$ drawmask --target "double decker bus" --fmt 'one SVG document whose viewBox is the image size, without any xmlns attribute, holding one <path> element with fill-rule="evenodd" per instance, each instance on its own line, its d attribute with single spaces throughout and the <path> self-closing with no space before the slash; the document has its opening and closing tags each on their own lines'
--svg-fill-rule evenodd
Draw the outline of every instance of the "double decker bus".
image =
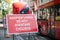
<svg viewBox="0 0 60 40">
<path fill-rule="evenodd" d="M 60 40 L 60 3 L 58 3 L 58 4 L 47 7 L 43 8 L 39 10 L 40 12 L 38 14 L 38 22 L 40 32 L 39 30 L 39 32 L 44 35 L 48 36 L 55 39 Z"/>
</svg>

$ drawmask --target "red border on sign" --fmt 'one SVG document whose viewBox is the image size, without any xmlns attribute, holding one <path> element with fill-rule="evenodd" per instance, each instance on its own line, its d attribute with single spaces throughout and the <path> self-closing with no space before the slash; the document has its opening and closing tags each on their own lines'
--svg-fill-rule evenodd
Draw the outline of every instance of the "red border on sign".
<svg viewBox="0 0 60 40">
<path fill-rule="evenodd" d="M 31 14 L 8 14 L 6 15 L 6 19 L 7 29 L 7 33 L 10 34 L 19 34 L 30 33 L 37 33 L 38 32 L 38 28 L 37 21 L 35 18 L 35 15 Z M 36 26 L 37 31 L 36 29 L 36 31 L 27 32 L 17 33 L 19 32 L 15 33 L 9 33 L 8 24 L 8 16 L 10 15 L 33 15 L 35 20 Z"/>
</svg>

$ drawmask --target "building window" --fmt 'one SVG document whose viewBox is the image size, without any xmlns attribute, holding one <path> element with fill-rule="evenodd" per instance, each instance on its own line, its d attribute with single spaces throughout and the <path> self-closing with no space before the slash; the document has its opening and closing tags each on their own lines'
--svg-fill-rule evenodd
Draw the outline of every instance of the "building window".
<svg viewBox="0 0 60 40">
<path fill-rule="evenodd" d="M 41 4 L 43 1 L 44 0 L 41 0 Z"/>
</svg>

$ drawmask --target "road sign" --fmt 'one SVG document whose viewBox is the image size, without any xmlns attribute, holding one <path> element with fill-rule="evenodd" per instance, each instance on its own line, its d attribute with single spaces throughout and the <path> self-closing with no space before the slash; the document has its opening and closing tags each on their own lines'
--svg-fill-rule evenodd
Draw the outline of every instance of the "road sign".
<svg viewBox="0 0 60 40">
<path fill-rule="evenodd" d="M 6 17 L 7 29 L 8 34 L 14 34 L 27 33 L 33 33 L 38 32 L 37 25 L 37 21 L 35 20 L 35 16 L 32 14 L 14 14 L 10 15 L 6 15 Z"/>
</svg>

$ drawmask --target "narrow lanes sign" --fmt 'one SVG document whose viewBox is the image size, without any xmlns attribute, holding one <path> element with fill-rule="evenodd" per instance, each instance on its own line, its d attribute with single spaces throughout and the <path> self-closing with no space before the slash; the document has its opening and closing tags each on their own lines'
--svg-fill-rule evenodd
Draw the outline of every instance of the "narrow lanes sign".
<svg viewBox="0 0 60 40">
<path fill-rule="evenodd" d="M 35 21 L 35 16 L 32 14 L 13 14 L 11 15 L 6 15 L 6 19 L 7 27 L 7 33 L 10 34 L 14 34 L 27 33 L 34 33 L 38 32 L 37 23 L 36 19 Z"/>
</svg>

